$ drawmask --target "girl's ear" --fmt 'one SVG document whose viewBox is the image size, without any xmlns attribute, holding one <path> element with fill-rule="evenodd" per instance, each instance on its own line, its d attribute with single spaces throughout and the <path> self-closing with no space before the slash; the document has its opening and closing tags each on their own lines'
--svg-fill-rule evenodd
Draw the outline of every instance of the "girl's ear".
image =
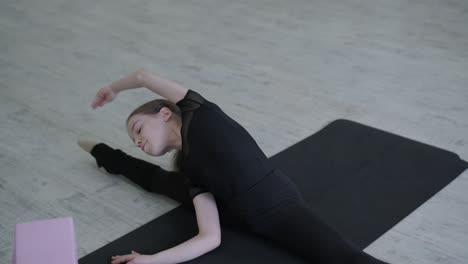
<svg viewBox="0 0 468 264">
<path fill-rule="evenodd" d="M 168 121 L 170 119 L 172 112 L 166 107 L 162 107 L 160 110 L 160 112 L 164 121 Z"/>
</svg>

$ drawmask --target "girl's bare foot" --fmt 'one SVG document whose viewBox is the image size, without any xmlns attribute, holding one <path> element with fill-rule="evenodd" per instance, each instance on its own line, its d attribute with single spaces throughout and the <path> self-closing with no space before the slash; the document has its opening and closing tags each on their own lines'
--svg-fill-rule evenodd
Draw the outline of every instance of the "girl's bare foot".
<svg viewBox="0 0 468 264">
<path fill-rule="evenodd" d="M 82 139 L 78 139 L 78 141 L 77 142 L 80 147 L 87 152 L 90 153 L 94 146 L 99 143 L 91 140 Z"/>
</svg>

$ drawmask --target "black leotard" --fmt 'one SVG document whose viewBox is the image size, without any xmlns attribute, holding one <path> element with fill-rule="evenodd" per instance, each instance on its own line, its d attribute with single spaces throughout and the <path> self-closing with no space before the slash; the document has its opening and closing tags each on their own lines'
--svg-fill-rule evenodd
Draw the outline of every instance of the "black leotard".
<svg viewBox="0 0 468 264">
<path fill-rule="evenodd" d="M 195 184 L 201 188 L 211 192 L 224 203 L 242 194 L 271 171 L 272 167 L 268 159 L 248 132 L 240 125 L 221 110 L 219 106 L 209 101 L 193 90 L 189 90 L 184 98 L 176 104 L 182 109 L 183 118 L 182 133 L 182 150 L 185 155 L 185 170 Z"/>
<path fill-rule="evenodd" d="M 193 90 L 189 90 L 183 99 L 176 103 L 182 111 L 182 149 L 185 159 L 183 171 L 191 181 L 192 185 L 200 191 L 192 191 L 192 197 L 204 191 L 208 191 L 212 193 L 221 209 L 229 209 L 232 213 L 244 215 L 245 220 L 252 220 L 253 216 L 266 209 L 295 201 L 302 201 L 299 192 L 292 182 L 283 173 L 273 166 L 251 135 L 238 123 L 227 115 L 219 106 L 203 97 Z"/>
</svg>

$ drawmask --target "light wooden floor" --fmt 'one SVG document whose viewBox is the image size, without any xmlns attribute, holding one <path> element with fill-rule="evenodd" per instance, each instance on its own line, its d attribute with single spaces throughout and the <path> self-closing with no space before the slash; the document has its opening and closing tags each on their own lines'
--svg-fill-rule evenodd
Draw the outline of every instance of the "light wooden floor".
<svg viewBox="0 0 468 264">
<path fill-rule="evenodd" d="M 346 118 L 458 153 L 463 159 L 468 159 L 468 2 L 463 0 L 328 1 L 280 0 L 229 1 L 225 0 L 177 1 L 122 0 L 84 1 L 33 0 L 13 1 L 2 0 L 0 7 L 0 263 L 10 263 L 15 222 L 72 215 L 75 222 L 79 258 L 87 254 L 177 206 L 176 202 L 162 196 L 146 193 L 120 176 L 109 175 L 98 169 L 93 159 L 75 144 L 79 137 L 95 138 L 134 155 L 170 169 L 171 156 L 156 159 L 145 155 L 134 146 L 126 134 L 125 119 L 135 107 L 157 96 L 144 89 L 132 90 L 121 94 L 112 104 L 94 111 L 89 107 L 97 89 L 142 67 L 187 86 L 215 102 L 249 131 L 269 157 L 317 131 L 335 118 Z M 468 171 L 461 176 L 364 250 L 390 263 L 468 263 Z"/>
</svg>

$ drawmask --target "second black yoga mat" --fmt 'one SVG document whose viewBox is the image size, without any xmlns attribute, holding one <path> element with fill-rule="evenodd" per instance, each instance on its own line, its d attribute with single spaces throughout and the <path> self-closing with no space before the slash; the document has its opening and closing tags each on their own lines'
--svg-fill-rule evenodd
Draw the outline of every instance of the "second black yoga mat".
<svg viewBox="0 0 468 264">
<path fill-rule="evenodd" d="M 462 160 L 454 153 L 348 120 L 341 119 L 331 123 L 316 133 L 270 158 L 274 165 L 282 170 L 295 181 L 309 204 L 325 221 L 333 226 L 344 236 L 363 249 L 439 191 L 454 179 L 468 167 L 468 163 Z M 132 250 L 145 254 L 152 254 L 184 242 L 197 232 L 195 214 L 182 206 L 171 211 L 84 257 L 79 260 L 80 264 L 110 263 L 110 256 L 117 254 L 127 254 Z M 246 234 L 223 228 L 221 246 L 209 253 L 188 263 L 306 263 L 266 241 Z"/>
</svg>

